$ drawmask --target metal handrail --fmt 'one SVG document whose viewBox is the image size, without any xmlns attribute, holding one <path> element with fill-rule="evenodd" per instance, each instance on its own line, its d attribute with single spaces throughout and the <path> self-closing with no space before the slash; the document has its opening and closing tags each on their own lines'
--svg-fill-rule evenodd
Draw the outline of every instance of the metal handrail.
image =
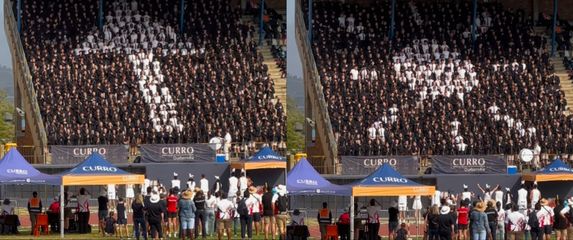
<svg viewBox="0 0 573 240">
<path fill-rule="evenodd" d="M 297 38 L 302 37 L 298 42 L 302 45 L 302 52 L 299 52 L 302 59 L 307 59 L 308 61 L 307 67 L 310 68 L 311 75 L 305 82 L 310 82 L 310 88 L 311 94 L 315 95 L 318 102 L 317 111 L 320 116 L 318 121 L 324 128 L 324 133 L 323 141 L 326 141 L 329 151 L 325 151 L 329 159 L 333 159 L 333 172 L 336 172 L 336 168 L 338 164 L 338 146 L 335 140 L 334 134 L 328 111 L 327 104 L 325 99 L 322 85 L 320 81 L 320 76 L 317 69 L 316 62 L 312 53 L 311 44 L 306 36 L 308 36 L 308 31 L 304 23 L 304 15 L 300 6 L 300 4 L 296 4 L 296 24 Z"/>
<path fill-rule="evenodd" d="M 32 124 L 36 130 L 38 135 L 37 138 L 38 143 L 37 146 L 45 147 L 47 143 L 47 137 L 37 98 L 28 64 L 24 50 L 16 24 L 14 13 L 12 8 L 13 2 L 9 0 L 5 0 L 4 3 L 5 27 L 10 46 L 14 68 L 14 75 L 20 86 L 23 87 L 26 93 L 24 97 L 28 98 L 32 112 L 28 112 L 25 114 L 30 114 L 34 120 L 32 123 L 26 122 L 28 124 Z"/>
</svg>

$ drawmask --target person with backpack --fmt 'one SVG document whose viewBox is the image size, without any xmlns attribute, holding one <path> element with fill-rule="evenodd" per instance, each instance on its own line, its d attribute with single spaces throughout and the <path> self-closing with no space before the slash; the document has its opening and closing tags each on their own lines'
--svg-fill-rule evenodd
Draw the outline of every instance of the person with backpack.
<svg viewBox="0 0 573 240">
<path fill-rule="evenodd" d="M 253 210 L 254 206 L 257 202 L 247 189 L 243 194 L 243 198 L 238 202 L 237 211 L 239 215 L 241 228 L 241 239 L 243 239 L 247 236 L 249 240 L 252 239 L 253 215 Z"/>
<path fill-rule="evenodd" d="M 520 205 L 512 204 L 511 207 L 511 212 L 507 215 L 506 222 L 507 236 L 507 240 L 519 240 L 523 239 L 524 235 L 524 232 L 526 224 L 527 223 L 526 216 L 519 211 Z"/>
<path fill-rule="evenodd" d="M 543 240 L 543 235 L 541 227 L 539 221 L 537 217 L 538 212 L 542 209 L 540 203 L 536 203 L 533 209 L 528 214 L 528 219 L 527 224 L 530 228 L 530 232 L 531 240 Z"/>
<path fill-rule="evenodd" d="M 491 238 L 492 240 L 496 240 L 497 221 L 498 215 L 497 210 L 495 207 L 496 202 L 495 200 L 491 200 L 487 202 L 487 206 L 484 212 L 486 214 L 490 230 L 491 230 Z"/>
<path fill-rule="evenodd" d="M 554 215 L 554 212 L 552 207 L 548 206 L 548 201 L 544 198 L 540 200 L 541 208 L 541 210 L 537 212 L 537 216 L 541 225 L 544 240 L 549 240 L 551 239 L 553 219 Z"/>
<path fill-rule="evenodd" d="M 553 227 L 555 232 L 556 232 L 556 240 L 567 240 L 567 230 L 570 224 L 568 219 L 565 214 L 566 213 L 562 213 L 564 207 L 560 200 L 561 199 L 557 196 L 555 200 L 554 217 Z"/>
<path fill-rule="evenodd" d="M 276 206 L 275 220 L 277 225 L 277 229 L 280 239 L 286 239 L 286 226 L 288 218 L 288 199 L 286 195 L 287 193 L 286 186 L 282 185 L 278 185 L 276 188 L 276 193 L 273 197 L 273 202 Z"/>
</svg>

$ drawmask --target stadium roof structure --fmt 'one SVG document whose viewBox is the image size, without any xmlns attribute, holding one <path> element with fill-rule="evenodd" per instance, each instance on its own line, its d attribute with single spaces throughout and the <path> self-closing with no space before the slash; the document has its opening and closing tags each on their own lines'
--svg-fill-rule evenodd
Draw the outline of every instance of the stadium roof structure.
<svg viewBox="0 0 573 240">
<path fill-rule="evenodd" d="M 381 166 L 375 171 L 362 180 L 352 185 L 352 196 L 398 196 L 402 195 L 413 196 L 421 195 L 426 196 L 432 196 L 435 192 L 435 186 L 431 186 L 423 185 L 405 178 L 390 165 L 386 163 Z"/>
<path fill-rule="evenodd" d="M 4 156 L 0 162 L 0 184 L 32 184 L 55 185 L 60 185 L 62 181 L 61 177 L 42 173 L 31 165 L 27 161 L 19 152 L 16 148 L 11 148 L 9 152 Z"/>
<path fill-rule="evenodd" d="M 537 171 L 531 173 L 527 173 L 522 175 L 523 180 L 528 181 L 546 182 L 547 181 L 573 181 L 573 169 L 565 163 L 560 159 L 555 159 L 552 163 L 545 167 Z"/>
<path fill-rule="evenodd" d="M 121 169 L 108 162 L 103 156 L 98 153 L 93 153 L 84 160 L 73 168 L 60 174 L 62 178 L 62 185 L 79 185 L 83 186 L 88 185 L 126 184 L 143 184 L 145 177 L 141 174 L 132 174 Z"/>
<path fill-rule="evenodd" d="M 338 185 L 334 184 L 322 177 L 308 161 L 307 159 L 303 158 L 296 164 L 288 174 L 287 179 L 287 188 L 290 195 L 323 195 L 346 196 L 351 196 L 351 186 L 345 185 L 347 186 Z"/>
<path fill-rule="evenodd" d="M 254 155 L 248 158 L 248 160 L 244 161 L 231 162 L 230 164 L 232 168 L 249 170 L 262 169 L 270 169 L 277 168 L 286 169 L 286 158 L 280 155 L 274 151 L 269 147 L 263 147 Z"/>
</svg>

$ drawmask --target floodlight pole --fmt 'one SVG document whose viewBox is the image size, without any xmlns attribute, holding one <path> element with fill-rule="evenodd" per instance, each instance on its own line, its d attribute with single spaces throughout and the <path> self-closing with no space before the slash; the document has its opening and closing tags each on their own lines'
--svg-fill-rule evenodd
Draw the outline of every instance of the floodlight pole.
<svg viewBox="0 0 573 240">
<path fill-rule="evenodd" d="M 308 37 L 309 43 L 312 44 L 313 36 L 313 25 L 312 21 L 313 17 L 313 0 L 308 0 L 308 11 L 307 15 L 308 33 Z M 310 46 L 312 45 L 308 45 Z"/>
<path fill-rule="evenodd" d="M 551 45 L 551 56 L 555 56 L 556 50 L 556 34 L 557 20 L 558 8 L 557 10 L 558 4 L 558 0 L 554 0 L 553 3 L 553 13 L 552 26 Z"/>
<path fill-rule="evenodd" d="M 62 240 L 64 237 L 64 217 L 65 199 L 64 188 L 63 181 L 60 185 L 60 227 L 60 236 Z"/>
<path fill-rule="evenodd" d="M 264 14 L 265 0 L 261 0 L 260 3 L 260 16 L 259 33 L 259 46 L 261 46 L 263 45 L 263 41 L 264 23 Z"/>
<path fill-rule="evenodd" d="M 477 20 L 476 22 L 477 16 L 477 0 L 473 0 L 472 3 L 472 33 L 471 31 L 472 43 L 474 50 L 476 46 L 477 32 Z"/>
<path fill-rule="evenodd" d="M 350 198 L 350 240 L 354 240 L 354 225 L 355 213 L 354 200 L 354 196 L 351 195 Z"/>
<path fill-rule="evenodd" d="M 185 6 L 184 4 L 185 0 L 180 0 L 180 20 L 179 18 L 180 23 L 179 25 L 180 27 L 179 32 L 182 34 L 184 31 L 184 27 L 185 21 L 184 17 L 185 11 Z"/>
</svg>

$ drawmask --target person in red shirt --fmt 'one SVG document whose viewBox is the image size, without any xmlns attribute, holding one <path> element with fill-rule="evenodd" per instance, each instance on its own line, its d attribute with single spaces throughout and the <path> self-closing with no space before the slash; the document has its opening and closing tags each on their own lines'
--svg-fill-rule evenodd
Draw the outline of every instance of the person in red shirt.
<svg viewBox="0 0 573 240">
<path fill-rule="evenodd" d="M 467 208 L 468 203 L 466 200 L 462 200 L 462 201 L 459 208 L 458 209 L 458 235 L 460 240 L 465 240 L 469 239 L 468 236 L 469 211 L 468 206 Z"/>
<path fill-rule="evenodd" d="M 344 212 L 339 216 L 337 224 L 339 235 L 340 233 L 341 240 L 349 240 L 350 238 L 350 215 L 347 207 Z"/>
<path fill-rule="evenodd" d="M 60 209 L 60 205 L 59 198 L 55 196 L 54 200 L 49 207 L 48 212 L 48 217 L 52 233 L 53 232 L 59 232 L 59 221 Z"/>
<path fill-rule="evenodd" d="M 177 214 L 178 210 L 177 206 L 178 198 L 175 189 L 171 189 L 170 194 L 166 199 L 167 205 L 168 224 L 167 233 L 167 234 L 170 238 L 172 234 L 172 232 L 174 237 L 178 236 L 177 235 L 178 228 L 177 223 Z"/>
</svg>

